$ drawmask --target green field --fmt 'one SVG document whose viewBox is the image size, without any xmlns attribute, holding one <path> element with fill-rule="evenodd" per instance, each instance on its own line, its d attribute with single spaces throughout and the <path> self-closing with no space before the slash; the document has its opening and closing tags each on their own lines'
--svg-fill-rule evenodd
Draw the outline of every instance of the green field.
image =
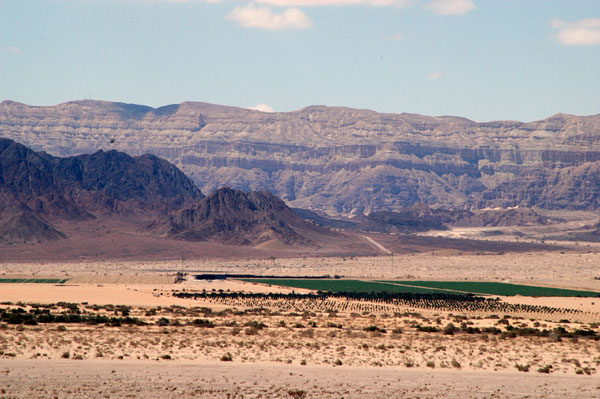
<svg viewBox="0 0 600 399">
<path fill-rule="evenodd" d="M 546 287 L 522 285 L 496 282 L 480 282 L 458 281 L 384 281 L 386 282 L 411 286 L 453 290 L 476 294 L 482 294 L 506 296 L 512 296 L 517 295 L 535 297 L 600 297 L 600 292 L 565 289 Z"/>
<path fill-rule="evenodd" d="M 62 284 L 66 283 L 69 279 L 38 279 L 32 278 L 34 279 L 12 278 L 0 278 L 0 283 L 34 283 L 57 284 Z"/>
<path fill-rule="evenodd" d="M 239 280 L 245 281 L 289 287 L 334 292 L 345 292 L 364 293 L 377 292 L 400 293 L 430 294 L 434 293 L 459 295 L 468 293 L 473 294 L 508 296 L 517 295 L 535 297 L 600 297 L 600 292 L 565 289 L 494 282 L 443 281 L 372 281 L 333 279 L 299 279 L 248 278 Z"/>
<path fill-rule="evenodd" d="M 292 279 L 248 278 L 239 280 L 244 281 L 289 287 L 334 292 L 347 292 L 366 293 L 377 292 L 400 293 L 433 294 L 458 294 L 455 292 L 410 286 L 402 286 L 384 282 L 336 279 L 334 280 L 322 279 Z"/>
</svg>

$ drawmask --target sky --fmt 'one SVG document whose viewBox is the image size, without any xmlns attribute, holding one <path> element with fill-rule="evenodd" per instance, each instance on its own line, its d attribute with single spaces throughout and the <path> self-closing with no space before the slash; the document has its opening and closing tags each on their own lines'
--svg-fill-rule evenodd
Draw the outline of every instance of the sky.
<svg viewBox="0 0 600 399">
<path fill-rule="evenodd" d="M 600 114 L 600 0 L 136 0 L 0 0 L 0 100 L 11 100 L 33 105 L 50 105 L 87 98 L 159 106 L 187 101 L 199 101 L 271 111 L 290 111 L 316 104 L 370 109 L 382 112 L 461 116 L 479 121 L 506 120 L 535 121 L 560 112 L 581 115 Z"/>
</svg>

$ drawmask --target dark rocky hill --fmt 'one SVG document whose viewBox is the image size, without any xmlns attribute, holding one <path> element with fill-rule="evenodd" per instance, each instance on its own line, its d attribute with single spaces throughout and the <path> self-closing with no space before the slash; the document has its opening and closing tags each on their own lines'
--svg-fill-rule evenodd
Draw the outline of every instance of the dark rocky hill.
<svg viewBox="0 0 600 399">
<path fill-rule="evenodd" d="M 128 104 L 86 100 L 45 107 L 35 107 L 9 101 L 0 104 L 0 134 L 57 156 L 71 156 L 111 148 L 135 155 L 150 153 L 169 160 L 190 176 L 204 192 L 211 192 L 223 185 L 246 191 L 269 190 L 294 207 L 323 211 L 330 215 L 357 215 L 383 211 L 398 211 L 420 201 L 437 208 L 458 209 L 507 208 L 517 206 L 551 209 L 600 210 L 600 115 L 582 117 L 560 114 L 536 122 L 499 121 L 480 123 L 457 117 L 433 117 L 411 114 L 385 114 L 372 111 L 337 107 L 314 106 L 288 113 L 267 113 L 238 108 L 190 102 L 157 108 Z"/>
<path fill-rule="evenodd" d="M 0 191 L 0 244 L 7 244 L 50 241 L 65 238 L 65 235 L 52 226 L 49 222 L 39 215 L 34 212 L 8 192 L 4 191 Z"/>
<path fill-rule="evenodd" d="M 78 221 L 91 219 L 103 213 L 149 217 L 167 213 L 189 202 L 201 199 L 203 195 L 193 182 L 173 165 L 153 155 L 134 157 L 112 150 L 107 152 L 99 151 L 93 154 L 62 158 L 52 156 L 46 153 L 36 152 L 9 139 L 0 139 L 0 205 L 2 209 L 0 216 L 0 240 L 6 243 L 47 241 L 65 237 L 51 223 L 58 221 Z"/>
<path fill-rule="evenodd" d="M 246 193 L 228 188 L 221 188 L 195 204 L 181 209 L 161 218 L 148 226 L 149 230 L 167 237 L 191 241 L 201 241 L 214 240 L 231 244 L 261 246 L 310 246 L 317 247 L 318 237 L 337 235 L 336 233 L 317 226 L 299 217 L 280 199 L 268 192 L 263 191 Z"/>
</svg>

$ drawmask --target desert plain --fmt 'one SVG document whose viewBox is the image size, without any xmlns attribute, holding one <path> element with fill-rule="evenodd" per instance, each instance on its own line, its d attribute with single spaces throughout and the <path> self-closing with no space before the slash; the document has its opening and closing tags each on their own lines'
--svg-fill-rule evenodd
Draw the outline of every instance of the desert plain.
<svg viewBox="0 0 600 399">
<path fill-rule="evenodd" d="M 305 297 L 311 290 L 228 279 L 195 281 L 194 274 L 208 273 L 301 276 L 337 276 L 359 280 L 396 279 L 510 282 L 531 285 L 600 291 L 597 264 L 600 257 L 593 249 L 493 254 L 461 253 L 420 253 L 367 257 L 223 258 L 128 261 L 2 263 L 0 278 L 51 278 L 68 280 L 63 284 L 35 283 L 0 284 L 0 310 L 82 317 L 81 322 L 0 323 L 0 398 L 173 397 L 379 398 L 385 396 L 404 398 L 509 398 L 566 397 L 597 398 L 600 394 L 600 340 L 600 298 L 489 296 L 491 305 L 460 308 L 424 301 L 393 301 L 328 297 Z M 297 297 L 264 298 L 257 294 L 301 294 Z M 185 280 L 174 283 L 178 273 L 183 273 Z M 181 293 L 200 294 L 195 298 L 184 297 Z M 222 294 L 244 293 L 239 297 Z"/>
</svg>

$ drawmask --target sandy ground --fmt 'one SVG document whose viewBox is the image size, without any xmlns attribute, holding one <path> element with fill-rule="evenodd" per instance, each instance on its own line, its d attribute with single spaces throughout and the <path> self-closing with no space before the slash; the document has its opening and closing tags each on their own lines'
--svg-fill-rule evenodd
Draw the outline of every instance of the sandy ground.
<svg viewBox="0 0 600 399">
<path fill-rule="evenodd" d="M 561 287 L 600 290 L 599 253 L 552 253 L 491 255 L 442 255 L 422 254 L 369 257 L 317 257 L 232 260 L 227 258 L 149 262 L 0 263 L 0 277 L 63 277 L 71 279 L 65 286 L 46 284 L 0 284 L 0 302 L 56 303 L 61 301 L 77 303 L 87 313 L 93 304 L 132 305 L 132 316 L 146 320 L 151 325 L 114 327 L 81 324 L 22 326 L 0 324 L 0 398 L 208 397 L 319 398 L 379 398 L 384 396 L 410 398 L 538 398 L 600 398 L 600 343 L 586 338 L 555 340 L 549 337 L 502 338 L 498 335 L 458 333 L 454 335 L 419 332 L 415 325 L 443 327 L 451 322 L 457 326 L 466 323 L 473 327 L 505 328 L 485 312 L 455 312 L 354 301 L 264 303 L 259 301 L 197 300 L 173 298 L 173 291 L 199 292 L 203 291 L 288 292 L 292 289 L 230 281 L 173 283 L 176 271 L 246 273 L 268 275 L 338 275 L 357 278 L 396 278 L 505 281 Z M 510 324 L 519 327 L 589 329 L 599 330 L 600 301 L 589 298 L 542 298 L 506 297 L 503 302 L 577 309 L 577 315 L 512 313 Z M 202 328 L 190 324 L 195 317 L 212 321 L 215 328 Z M 172 324 L 163 327 L 156 324 L 160 317 L 167 317 Z M 249 311 L 260 306 L 272 310 L 272 314 Z M 386 329 L 386 333 L 364 331 L 370 326 Z M 265 323 L 266 327 L 254 330 L 248 323 Z M 527 373 L 517 371 L 516 364 L 531 367 Z M 232 362 L 219 361 L 227 352 L 232 355 Z M 539 373 L 538 369 L 551 365 L 550 374 Z M 111 317 L 112 310 L 100 310 Z M 214 310 L 205 314 L 202 307 Z M 66 351 L 70 359 L 61 359 Z M 329 314 L 334 307 L 339 313 Z M 571 323 L 558 323 L 567 318 Z"/>
<path fill-rule="evenodd" d="M 156 362 L 90 362 L 84 366 L 78 361 L 34 361 L 30 360 L 0 361 L 0 378 L 3 382 L 2 395 L 7 398 L 46 398 L 50 397 L 71 398 L 163 398 L 186 397 L 211 398 L 371 398 L 475 398 L 597 398 L 600 392 L 599 380 L 588 377 L 529 375 L 510 373 L 499 373 L 492 376 L 486 373 L 462 371 L 327 367 L 309 367 L 273 364 L 250 365 L 218 363 L 173 363 L 168 367 Z"/>
<path fill-rule="evenodd" d="M 293 291 L 301 293 L 311 292 L 310 290 L 296 289 L 247 283 L 235 280 L 188 282 L 184 284 L 172 284 L 158 285 L 127 283 L 117 284 L 113 283 L 91 284 L 74 284 L 70 282 L 64 285 L 56 284 L 0 284 L 0 302 L 50 303 L 65 302 L 98 304 L 103 305 L 107 304 L 135 306 L 170 306 L 174 305 L 187 307 L 199 305 L 197 301 L 169 296 L 175 290 L 201 291 L 205 290 L 209 292 L 216 290 L 243 292 L 274 292 L 289 293 Z M 90 280 L 91 278 L 83 278 L 83 280 Z M 109 277 L 101 280 L 110 280 Z"/>
<path fill-rule="evenodd" d="M 242 259 L 234 260 L 225 258 L 161 261 L 125 261 L 18 263 L 5 262 L 0 264 L 0 278 L 9 275 L 46 275 L 70 277 L 85 276 L 100 276 L 137 275 L 141 278 L 145 274 L 174 273 L 181 270 L 189 272 L 218 272 L 295 275 L 313 275 L 336 274 L 347 277 L 376 278 L 406 278 L 429 279 L 518 281 L 545 282 L 550 285 L 596 289 L 600 289 L 600 280 L 593 279 L 600 276 L 600 253 L 591 253 L 530 252 L 532 253 L 488 254 L 483 255 L 469 254 L 455 255 L 427 254 L 412 254 L 370 257 L 317 257 Z"/>
</svg>

